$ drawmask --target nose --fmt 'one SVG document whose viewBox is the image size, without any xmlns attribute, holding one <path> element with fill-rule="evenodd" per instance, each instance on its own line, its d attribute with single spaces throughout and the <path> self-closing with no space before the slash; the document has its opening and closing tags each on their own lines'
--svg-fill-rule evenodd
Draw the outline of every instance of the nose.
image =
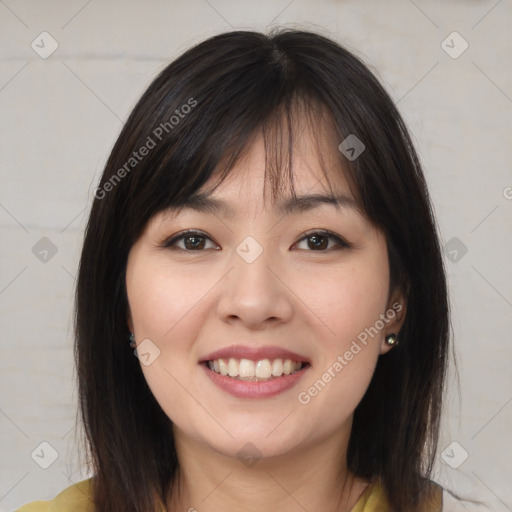
<svg viewBox="0 0 512 512">
<path fill-rule="evenodd" d="M 234 256 L 233 268 L 226 276 L 223 283 L 217 309 L 219 317 L 223 321 L 234 325 L 238 323 L 252 330 L 262 330 L 274 325 L 289 322 L 293 315 L 293 294 L 275 263 L 264 251 L 256 260 L 249 263 L 237 254 Z"/>
</svg>

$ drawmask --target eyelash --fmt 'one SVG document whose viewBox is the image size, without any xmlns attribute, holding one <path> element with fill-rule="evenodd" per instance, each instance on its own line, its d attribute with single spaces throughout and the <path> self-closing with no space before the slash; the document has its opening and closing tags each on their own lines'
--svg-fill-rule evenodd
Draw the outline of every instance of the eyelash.
<svg viewBox="0 0 512 512">
<path fill-rule="evenodd" d="M 175 246 L 176 242 L 192 236 L 204 238 L 211 240 L 213 240 L 203 232 L 195 230 L 187 230 L 163 242 L 162 247 L 167 248 L 173 248 L 173 247 L 186 252 L 200 252 L 207 249 L 200 249 L 196 251 Z M 319 235 L 336 241 L 339 249 L 350 249 L 352 245 L 331 231 L 325 230 L 314 230 L 306 233 L 302 238 L 297 241 L 294 245 L 307 239 L 315 235 Z M 329 248 L 327 249 L 321 249 L 317 251 L 313 250 L 308 250 L 308 252 L 326 252 L 333 249 Z"/>
</svg>

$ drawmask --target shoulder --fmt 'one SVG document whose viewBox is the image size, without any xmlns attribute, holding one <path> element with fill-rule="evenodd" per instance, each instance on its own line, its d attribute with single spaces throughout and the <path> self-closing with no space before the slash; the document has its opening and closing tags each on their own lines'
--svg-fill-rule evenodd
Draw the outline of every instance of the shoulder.
<svg viewBox="0 0 512 512">
<path fill-rule="evenodd" d="M 368 486 L 365 492 L 361 495 L 359 500 L 351 512 L 394 512 L 388 500 L 387 494 L 381 479 L 376 477 Z M 443 490 L 439 485 L 432 481 L 428 481 L 428 489 L 427 496 L 422 502 L 418 510 L 422 512 L 442 512 L 442 498 Z"/>
<path fill-rule="evenodd" d="M 18 508 L 16 512 L 94 512 L 94 505 L 92 497 L 92 478 L 81 481 L 66 488 L 51 500 L 45 501 L 37 501 L 29 503 Z"/>
</svg>

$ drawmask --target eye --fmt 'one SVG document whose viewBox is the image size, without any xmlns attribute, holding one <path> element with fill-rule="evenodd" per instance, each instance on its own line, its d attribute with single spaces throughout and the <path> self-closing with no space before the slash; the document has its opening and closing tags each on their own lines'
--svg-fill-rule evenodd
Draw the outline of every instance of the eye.
<svg viewBox="0 0 512 512">
<path fill-rule="evenodd" d="M 176 248 L 187 251 L 200 251 L 204 249 L 210 249 L 212 248 L 218 250 L 219 247 L 214 244 L 210 237 L 209 237 L 203 232 L 193 230 L 189 230 L 179 234 L 164 242 L 163 246 L 167 248 Z M 213 247 L 207 247 L 208 242 L 212 242 Z M 181 246 L 178 242 L 182 242 L 185 242 Z"/>
<path fill-rule="evenodd" d="M 331 249 L 351 248 L 350 244 L 337 235 L 327 230 L 317 230 L 306 234 L 298 243 L 299 244 L 305 241 L 307 245 L 305 250 L 310 249 L 314 251 L 323 251 Z M 304 249 L 304 247 L 299 247 L 299 249 Z M 334 242 L 334 246 L 330 242 Z"/>
<path fill-rule="evenodd" d="M 195 230 L 188 230 L 173 237 L 162 244 L 165 248 L 175 248 L 187 251 L 201 251 L 205 249 L 209 249 L 220 250 L 219 246 L 215 244 L 211 238 L 203 232 Z M 306 248 L 302 247 L 297 248 L 302 249 L 317 251 L 324 251 L 333 249 L 350 248 L 350 244 L 337 235 L 327 230 L 317 230 L 308 233 L 294 245 L 297 246 L 301 243 L 307 243 Z M 210 242 L 210 247 L 207 246 Z"/>
</svg>

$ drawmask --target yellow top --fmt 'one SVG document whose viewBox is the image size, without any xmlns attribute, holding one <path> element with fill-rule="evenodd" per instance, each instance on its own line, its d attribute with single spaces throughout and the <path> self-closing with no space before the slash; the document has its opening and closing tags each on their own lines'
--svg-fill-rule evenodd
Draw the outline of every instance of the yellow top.
<svg viewBox="0 0 512 512">
<path fill-rule="evenodd" d="M 94 512 L 94 506 L 92 500 L 92 483 L 90 478 L 66 488 L 53 499 L 48 501 L 40 501 L 32 502 L 21 507 L 15 512 Z M 378 480 L 373 484 L 369 485 L 359 499 L 352 512 L 391 512 L 385 496 L 385 491 Z M 424 512 L 440 512 L 442 508 L 442 489 L 438 487 L 438 492 L 434 501 L 430 503 L 424 508 Z"/>
</svg>

